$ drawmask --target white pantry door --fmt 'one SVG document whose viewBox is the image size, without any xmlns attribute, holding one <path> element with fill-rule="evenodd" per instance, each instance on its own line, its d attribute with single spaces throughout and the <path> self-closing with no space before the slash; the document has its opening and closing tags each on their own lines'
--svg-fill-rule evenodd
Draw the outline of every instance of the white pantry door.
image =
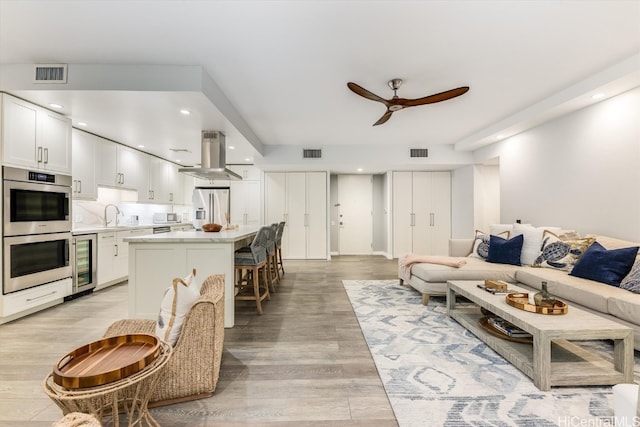
<svg viewBox="0 0 640 427">
<path fill-rule="evenodd" d="M 338 175 L 339 227 L 339 255 L 370 255 L 372 251 L 373 232 L 372 227 L 373 192 L 372 175 Z"/>
</svg>

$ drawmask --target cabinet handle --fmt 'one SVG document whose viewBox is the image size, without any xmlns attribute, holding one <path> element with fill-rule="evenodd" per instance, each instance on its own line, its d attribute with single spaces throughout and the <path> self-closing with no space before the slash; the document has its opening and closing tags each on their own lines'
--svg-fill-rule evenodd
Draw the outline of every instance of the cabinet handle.
<svg viewBox="0 0 640 427">
<path fill-rule="evenodd" d="M 434 213 L 430 213 L 430 226 L 432 226 L 432 228 L 435 224 L 435 215 Z"/>
<path fill-rule="evenodd" d="M 118 256 L 118 245 L 116 245 L 118 244 L 114 245 L 114 256 Z"/>
<path fill-rule="evenodd" d="M 173 202 L 173 193 L 169 193 L 169 201 Z"/>
<path fill-rule="evenodd" d="M 125 182 L 125 177 L 124 173 L 121 173 L 121 184 L 123 184 L 124 186 Z"/>
<path fill-rule="evenodd" d="M 48 162 L 48 148 L 44 148 L 44 163 L 47 164 Z"/>
<path fill-rule="evenodd" d="M 37 147 L 37 162 L 40 163 L 42 162 L 43 155 L 42 152 L 42 147 L 40 146 L 41 147 Z"/>
<path fill-rule="evenodd" d="M 76 193 L 77 193 L 77 180 L 73 180 L 73 188 L 74 188 L 73 192 Z"/>
<path fill-rule="evenodd" d="M 31 298 L 27 298 L 26 301 L 27 302 L 35 301 L 36 300 L 49 296 L 53 295 L 57 293 L 57 291 L 53 291 L 51 292 L 46 294 Z"/>
<path fill-rule="evenodd" d="M 81 193 L 82 193 L 82 187 L 81 180 L 79 180 L 77 181 L 78 185 L 78 191 L 76 192 Z"/>
</svg>

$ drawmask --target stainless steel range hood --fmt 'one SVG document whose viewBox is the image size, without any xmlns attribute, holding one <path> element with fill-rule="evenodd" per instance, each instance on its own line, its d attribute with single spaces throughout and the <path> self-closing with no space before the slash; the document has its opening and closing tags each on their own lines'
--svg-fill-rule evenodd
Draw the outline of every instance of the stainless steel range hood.
<svg viewBox="0 0 640 427">
<path fill-rule="evenodd" d="M 201 144 L 201 167 L 180 168 L 179 172 L 199 178 L 206 179 L 242 180 L 241 176 L 226 168 L 225 135 L 219 131 L 202 131 Z"/>
</svg>

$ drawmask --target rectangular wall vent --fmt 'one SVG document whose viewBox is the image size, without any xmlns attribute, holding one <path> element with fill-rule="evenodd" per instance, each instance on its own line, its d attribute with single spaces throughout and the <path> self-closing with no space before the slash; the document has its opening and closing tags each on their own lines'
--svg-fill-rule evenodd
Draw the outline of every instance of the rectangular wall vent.
<svg viewBox="0 0 640 427">
<path fill-rule="evenodd" d="M 34 83 L 67 83 L 67 64 L 35 64 L 34 67 Z"/>
<path fill-rule="evenodd" d="M 428 157 L 428 149 L 424 148 L 419 148 L 421 149 L 410 149 L 410 157 L 413 158 L 424 158 Z"/>
<path fill-rule="evenodd" d="M 322 150 L 320 149 L 303 149 L 303 158 L 321 158 L 322 156 Z"/>
</svg>

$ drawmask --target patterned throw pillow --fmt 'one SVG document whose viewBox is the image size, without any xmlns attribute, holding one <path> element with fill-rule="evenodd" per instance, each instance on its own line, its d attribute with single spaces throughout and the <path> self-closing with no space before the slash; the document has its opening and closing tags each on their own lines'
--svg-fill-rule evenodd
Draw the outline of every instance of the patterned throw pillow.
<svg viewBox="0 0 640 427">
<path fill-rule="evenodd" d="M 473 248 L 471 254 L 468 256 L 481 259 L 486 260 L 489 253 L 490 235 L 479 230 L 475 230 L 475 238 Z M 505 231 L 497 234 L 504 237 L 507 239 L 509 238 L 509 231 Z"/>
<path fill-rule="evenodd" d="M 635 293 L 640 293 L 640 258 L 635 263 L 628 275 L 622 280 L 619 287 L 628 290 Z"/>
<path fill-rule="evenodd" d="M 195 275 L 195 268 L 193 272 L 183 279 L 181 278 L 174 278 L 171 286 L 166 290 L 162 300 L 156 327 L 156 336 L 173 346 L 177 343 L 186 315 L 199 297 L 199 291 L 193 282 Z"/>
<path fill-rule="evenodd" d="M 574 235 L 567 239 L 562 235 L 559 236 L 545 229 L 542 241 L 542 250 L 531 266 L 552 268 L 565 271 L 570 271 L 582 255 L 595 240 L 594 237 L 577 238 Z"/>
</svg>

